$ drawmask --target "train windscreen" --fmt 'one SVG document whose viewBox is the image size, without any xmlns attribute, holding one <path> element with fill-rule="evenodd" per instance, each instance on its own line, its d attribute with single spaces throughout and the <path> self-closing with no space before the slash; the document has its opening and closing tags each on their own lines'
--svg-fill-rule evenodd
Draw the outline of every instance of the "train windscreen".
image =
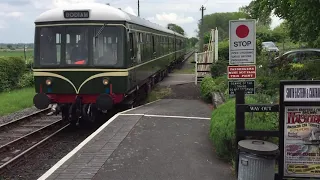
<svg viewBox="0 0 320 180">
<path fill-rule="evenodd" d="M 37 56 L 39 66 L 64 66 L 77 65 L 104 66 L 123 66 L 123 34 L 124 32 L 123 27 L 95 26 L 48 26 L 38 28 L 36 32 L 37 37 L 36 39 L 38 46 Z"/>
</svg>

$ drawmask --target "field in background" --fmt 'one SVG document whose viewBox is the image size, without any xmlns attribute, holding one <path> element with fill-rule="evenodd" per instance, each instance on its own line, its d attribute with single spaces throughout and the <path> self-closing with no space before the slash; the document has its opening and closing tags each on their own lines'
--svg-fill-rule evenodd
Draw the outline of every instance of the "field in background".
<svg viewBox="0 0 320 180">
<path fill-rule="evenodd" d="M 23 49 L 19 50 L 21 49 L 17 50 L 0 50 L 0 58 L 1 56 L 8 57 L 24 57 L 24 53 Z M 33 49 L 28 49 L 26 52 L 26 57 L 29 58 L 33 57 Z"/>
</svg>

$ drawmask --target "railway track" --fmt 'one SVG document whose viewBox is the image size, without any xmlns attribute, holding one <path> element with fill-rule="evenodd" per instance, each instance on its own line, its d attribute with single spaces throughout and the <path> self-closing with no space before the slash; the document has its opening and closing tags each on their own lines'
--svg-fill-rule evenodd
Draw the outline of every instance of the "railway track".
<svg viewBox="0 0 320 180">
<path fill-rule="evenodd" d="M 0 174 L 1 174 L 23 160 L 23 158 L 27 156 L 32 154 L 38 148 L 42 145 L 49 139 L 64 129 L 69 126 L 69 124 L 63 123 L 60 117 L 54 116 L 46 116 L 47 113 L 50 112 L 50 107 L 41 111 L 39 111 L 2 125 L 0 125 Z"/>
</svg>

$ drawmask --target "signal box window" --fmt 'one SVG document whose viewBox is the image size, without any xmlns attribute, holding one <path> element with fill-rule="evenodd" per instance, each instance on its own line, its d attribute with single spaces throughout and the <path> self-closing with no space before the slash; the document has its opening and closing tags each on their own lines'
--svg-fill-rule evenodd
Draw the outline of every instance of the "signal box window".
<svg viewBox="0 0 320 180">
<path fill-rule="evenodd" d="M 60 57 L 61 51 L 61 37 L 63 30 L 63 28 L 59 27 L 42 27 L 44 28 L 40 28 L 39 33 L 40 34 L 39 39 L 39 57 L 40 65 L 59 65 L 61 61 L 61 55 Z"/>
</svg>

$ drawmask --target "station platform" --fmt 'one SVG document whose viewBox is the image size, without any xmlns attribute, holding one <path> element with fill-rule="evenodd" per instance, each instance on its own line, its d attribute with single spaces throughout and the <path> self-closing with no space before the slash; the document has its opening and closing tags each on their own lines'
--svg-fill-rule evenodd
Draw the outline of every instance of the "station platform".
<svg viewBox="0 0 320 180">
<path fill-rule="evenodd" d="M 199 180 L 230 180 L 235 179 L 231 174 L 230 166 L 219 160 L 215 157 L 213 148 L 208 135 L 210 123 L 211 110 L 207 104 L 197 100 L 164 99 L 119 113 L 115 115 L 58 162 L 44 174 L 38 180 L 63 180 L 67 179 L 74 180 L 82 180 L 86 179 L 101 180 Z"/>
</svg>

